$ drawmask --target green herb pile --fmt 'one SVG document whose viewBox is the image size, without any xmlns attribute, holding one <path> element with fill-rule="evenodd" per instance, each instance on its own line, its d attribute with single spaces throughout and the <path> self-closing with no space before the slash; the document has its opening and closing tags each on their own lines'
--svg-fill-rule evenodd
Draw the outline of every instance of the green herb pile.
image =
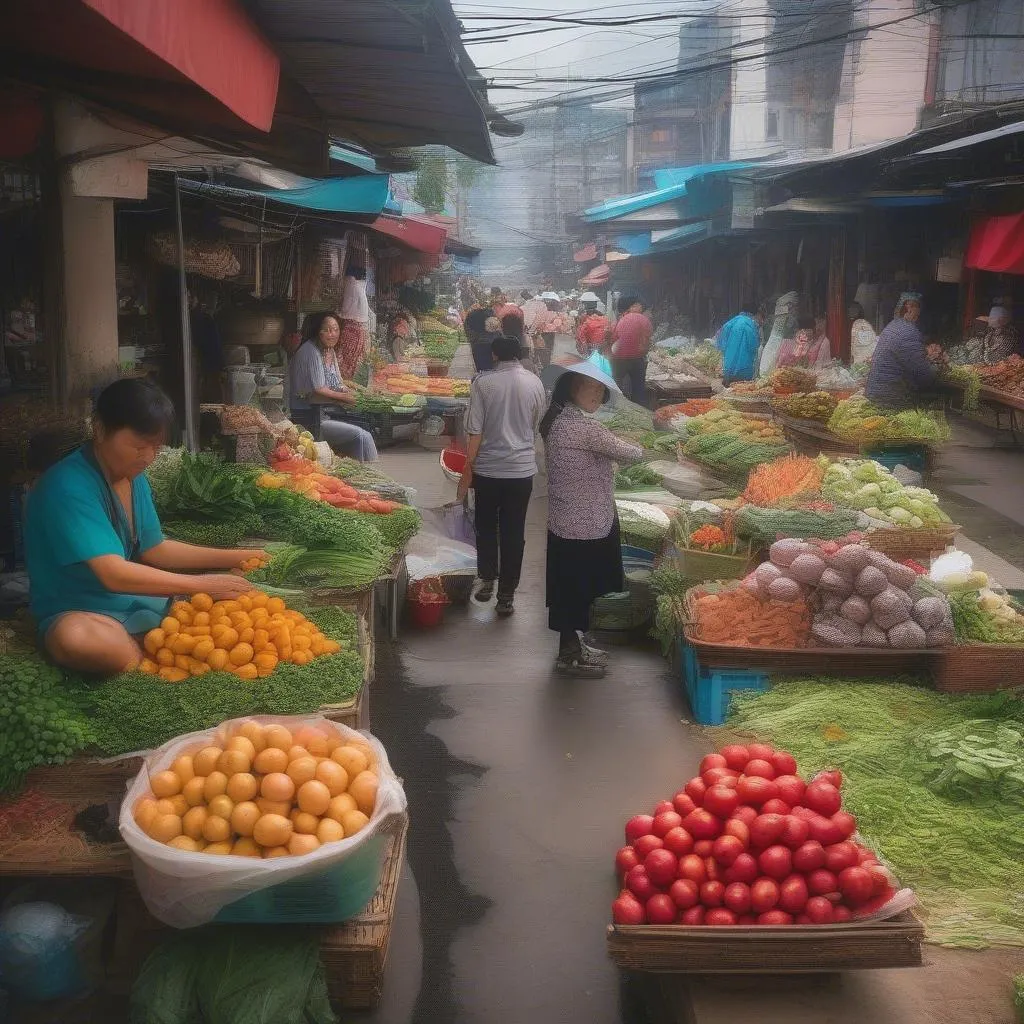
<svg viewBox="0 0 1024 1024">
<path fill-rule="evenodd" d="M 364 556 L 357 551 L 345 552 L 329 548 L 309 550 L 301 546 L 282 544 L 271 544 L 266 549 L 272 556 L 266 565 L 249 573 L 247 577 L 253 583 L 281 587 L 324 588 L 345 590 L 367 588 L 380 576 L 380 566 L 376 558 Z"/>
<path fill-rule="evenodd" d="M 615 473 L 614 486 L 617 491 L 636 491 L 648 488 L 660 487 L 662 479 L 660 475 L 644 464 L 638 464 L 620 469 Z"/>
<path fill-rule="evenodd" d="M 752 505 L 744 505 L 735 514 L 735 528 L 738 535 L 756 542 L 770 544 L 780 536 L 798 538 L 814 538 L 825 540 L 844 537 L 857 527 L 857 513 L 847 508 L 836 508 L 830 512 L 807 509 L 770 509 Z"/>
<path fill-rule="evenodd" d="M 978 409 L 980 404 L 980 390 L 983 382 L 976 368 L 968 366 L 948 365 L 940 375 L 940 379 L 949 383 L 964 387 L 963 410 L 968 411 L 974 411 Z"/>
<path fill-rule="evenodd" d="M 402 548 L 419 530 L 422 520 L 421 514 L 412 506 L 404 506 L 384 515 L 354 511 L 349 511 L 349 515 L 365 520 L 369 526 L 378 531 L 386 547 L 394 552 Z"/>
<path fill-rule="evenodd" d="M 408 489 L 373 467 L 372 465 L 361 463 L 353 459 L 344 458 L 338 460 L 330 472 L 358 489 L 375 491 L 382 499 L 396 501 L 406 505 L 409 501 Z"/>
<path fill-rule="evenodd" d="M 681 631 L 681 626 L 685 613 L 683 598 L 694 582 L 678 569 L 667 563 L 663 563 L 652 572 L 650 579 L 651 586 L 657 596 L 654 623 L 650 634 L 660 642 L 663 655 L 667 656 Z"/>
<path fill-rule="evenodd" d="M 1001 619 L 993 615 L 982 606 L 980 594 L 976 591 L 949 594 L 949 598 L 957 640 L 962 643 L 1024 644 L 1024 627 L 1019 618 L 1012 620 Z"/>
<path fill-rule="evenodd" d="M 237 548 L 244 538 L 253 536 L 262 525 L 262 520 L 256 519 L 252 522 L 244 518 L 230 522 L 206 522 L 184 519 L 165 520 L 161 524 L 163 531 L 168 537 L 182 542 L 196 545 L 223 548 Z"/>
<path fill-rule="evenodd" d="M 377 413 L 391 413 L 394 403 L 393 399 L 381 394 L 365 390 L 361 390 L 357 395 L 354 409 L 360 412 Z"/>
<path fill-rule="evenodd" d="M 844 802 L 858 818 L 860 834 L 886 858 L 902 882 L 915 890 L 924 910 L 929 940 L 947 945 L 980 947 L 990 944 L 1024 945 L 1024 836 L 1017 796 L 1020 780 L 1013 777 L 1022 752 L 1017 736 L 1024 735 L 1024 702 L 1009 694 L 950 696 L 898 682 L 798 679 L 778 681 L 767 694 L 733 697 L 731 721 L 719 734 L 762 737 L 792 751 L 805 775 L 827 766 L 838 766 L 845 774 Z"/>
</svg>

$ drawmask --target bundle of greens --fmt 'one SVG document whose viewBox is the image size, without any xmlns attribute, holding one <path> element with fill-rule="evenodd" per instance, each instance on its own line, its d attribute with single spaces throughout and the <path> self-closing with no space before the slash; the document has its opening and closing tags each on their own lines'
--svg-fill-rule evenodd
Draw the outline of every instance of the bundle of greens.
<svg viewBox="0 0 1024 1024">
<path fill-rule="evenodd" d="M 354 409 L 359 412 L 372 413 L 391 413 L 394 403 L 391 397 L 367 390 L 361 389 L 357 394 Z"/>
<path fill-rule="evenodd" d="M 1001 594 L 988 590 L 949 593 L 949 598 L 957 641 L 961 643 L 1006 644 L 1024 644 L 1024 615 L 1016 604 Z"/>
<path fill-rule="evenodd" d="M 266 547 L 271 559 L 264 567 L 252 571 L 246 576 L 252 583 L 280 587 L 319 588 L 346 590 L 370 587 L 380 575 L 381 567 L 375 558 L 362 555 L 358 552 L 345 552 L 328 548 L 309 550 L 301 546 L 284 544 L 271 544 Z"/>
<path fill-rule="evenodd" d="M 662 480 L 661 476 L 644 464 L 639 464 L 619 469 L 615 475 L 614 484 L 616 491 L 636 491 L 651 488 L 660 487 Z"/>
<path fill-rule="evenodd" d="M 147 472 L 158 513 L 169 519 L 192 519 L 202 521 L 227 522 L 243 517 L 255 517 L 257 513 L 255 478 L 258 472 L 251 467 L 226 463 L 217 456 L 210 453 L 191 454 L 183 451 L 177 459 L 172 456 L 156 460 Z"/>
<path fill-rule="evenodd" d="M 969 366 L 949 365 L 940 373 L 940 379 L 944 381 L 964 388 L 963 409 L 967 411 L 974 411 L 978 409 L 980 404 L 980 391 L 982 384 L 981 377 L 976 368 Z"/>
<path fill-rule="evenodd" d="M 939 414 L 920 410 L 909 410 L 898 412 L 889 412 L 874 405 L 861 394 L 839 402 L 827 425 L 829 430 L 843 439 L 855 444 L 868 444 L 879 441 L 928 444 L 935 444 L 948 441 L 951 435 L 948 425 Z"/>
<path fill-rule="evenodd" d="M 849 509 L 838 507 L 827 510 L 823 502 L 819 508 L 763 508 L 752 505 L 746 505 L 739 509 L 735 516 L 735 526 L 737 534 L 757 543 L 769 544 L 782 537 L 790 538 L 830 540 L 846 536 L 857 527 L 857 514 Z"/>
</svg>

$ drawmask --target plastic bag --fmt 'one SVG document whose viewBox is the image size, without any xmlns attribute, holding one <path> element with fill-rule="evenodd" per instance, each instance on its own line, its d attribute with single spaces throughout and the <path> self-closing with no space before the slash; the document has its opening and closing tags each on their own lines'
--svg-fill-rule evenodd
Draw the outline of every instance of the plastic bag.
<svg viewBox="0 0 1024 1024">
<path fill-rule="evenodd" d="M 82 988 L 84 983 L 75 945 L 91 924 L 90 918 L 73 915 L 54 903 L 42 902 L 29 902 L 15 905 L 0 914 L 0 973 L 5 987 L 30 1000 L 48 1000 L 68 995 Z"/>
<path fill-rule="evenodd" d="M 477 554 L 474 546 L 434 534 L 421 532 L 410 540 L 406 548 L 406 566 L 410 580 L 455 573 L 476 573 Z"/>
<path fill-rule="evenodd" d="M 434 509 L 421 510 L 422 520 L 421 533 L 433 534 L 471 546 L 475 549 L 476 537 L 473 512 L 465 502 L 453 502 Z"/>
<path fill-rule="evenodd" d="M 221 740 L 244 721 L 251 720 L 264 724 L 278 723 L 294 728 L 305 725 L 328 729 L 344 737 L 358 735 L 354 730 L 318 715 L 306 716 L 260 716 L 226 721 L 216 728 L 177 737 L 149 755 L 120 807 L 119 832 L 131 851 L 136 884 L 150 912 L 165 924 L 182 929 L 211 922 L 223 907 L 255 891 L 325 870 L 345 860 L 392 822 L 406 813 L 406 796 L 389 763 L 383 746 L 371 735 L 364 733 L 379 761 L 377 801 L 368 825 L 354 837 L 327 844 L 306 855 L 262 860 L 237 856 L 212 856 L 199 852 L 182 851 L 151 839 L 135 823 L 132 812 L 138 800 L 150 792 L 149 775 L 169 767 L 179 755 L 196 752 L 214 739 Z"/>
</svg>

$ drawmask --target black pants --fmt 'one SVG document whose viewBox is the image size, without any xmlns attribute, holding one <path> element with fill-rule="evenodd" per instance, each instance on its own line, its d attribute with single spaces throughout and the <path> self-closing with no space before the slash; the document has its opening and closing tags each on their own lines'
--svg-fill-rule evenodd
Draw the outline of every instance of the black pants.
<svg viewBox="0 0 1024 1024">
<path fill-rule="evenodd" d="M 485 581 L 498 580 L 498 597 L 511 597 L 519 585 L 525 542 L 525 521 L 533 483 L 532 477 L 510 479 L 489 477 L 473 474 L 473 485 L 475 492 L 475 524 L 477 543 L 478 576 Z"/>
<path fill-rule="evenodd" d="M 488 339 L 472 341 L 471 346 L 471 350 L 475 366 L 478 372 L 489 370 L 494 368 L 494 361 L 492 349 L 492 341 Z"/>
<path fill-rule="evenodd" d="M 626 398 L 641 406 L 646 407 L 647 403 L 647 394 L 645 381 L 647 365 L 647 357 L 619 359 L 613 356 L 611 360 L 613 376 Z"/>
</svg>

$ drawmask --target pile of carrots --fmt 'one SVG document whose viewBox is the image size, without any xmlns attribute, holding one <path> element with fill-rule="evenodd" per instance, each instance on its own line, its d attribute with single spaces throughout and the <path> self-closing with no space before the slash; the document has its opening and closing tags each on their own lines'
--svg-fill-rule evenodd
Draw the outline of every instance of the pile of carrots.
<svg viewBox="0 0 1024 1024">
<path fill-rule="evenodd" d="M 694 398 L 675 404 L 662 406 L 654 412 L 654 418 L 656 422 L 668 422 L 680 415 L 689 417 L 701 415 L 719 407 L 719 400 L 712 398 Z"/>
<path fill-rule="evenodd" d="M 697 639 L 708 643 L 773 648 L 799 648 L 807 645 L 810 633 L 811 616 L 804 599 L 791 602 L 764 600 L 744 587 L 740 586 L 717 593 L 705 593 L 692 603 Z"/>
<path fill-rule="evenodd" d="M 376 492 L 358 490 L 339 478 L 323 472 L 318 464 L 303 458 L 296 457 L 286 460 L 271 460 L 273 471 L 262 472 L 256 480 L 257 486 L 269 489 L 286 489 L 302 495 L 312 501 L 322 501 L 335 507 L 386 515 L 401 507 L 397 502 L 383 500 Z"/>
<path fill-rule="evenodd" d="M 820 493 L 824 472 L 823 468 L 817 461 L 801 455 L 789 455 L 755 467 L 750 474 L 743 495 L 747 502 L 765 508 L 771 508 L 781 501 L 799 495 L 810 495 Z"/>
</svg>

